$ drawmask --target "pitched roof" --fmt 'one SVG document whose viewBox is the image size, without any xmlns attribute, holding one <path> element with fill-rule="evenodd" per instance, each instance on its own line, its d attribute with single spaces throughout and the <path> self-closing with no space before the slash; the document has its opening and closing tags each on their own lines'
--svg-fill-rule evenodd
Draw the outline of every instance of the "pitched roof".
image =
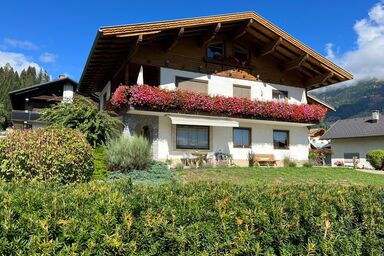
<svg viewBox="0 0 384 256">
<path fill-rule="evenodd" d="M 350 73 L 335 64 L 273 24 L 254 12 L 244 12 L 231 14 L 167 21 L 105 27 L 101 27 L 98 31 L 79 83 L 79 91 L 95 91 L 95 87 L 100 83 L 105 84 L 107 80 L 117 68 L 118 64 L 123 62 L 127 57 L 128 49 L 136 47 L 136 42 L 163 40 L 170 37 L 174 38 L 176 32 L 182 28 L 186 28 L 184 34 L 199 36 L 207 31 L 211 31 L 214 24 L 219 24 L 222 26 L 218 33 L 226 33 L 241 30 L 240 34 L 255 34 L 269 41 L 263 42 L 267 46 L 272 45 L 277 42 L 284 48 L 288 49 L 295 57 L 287 62 L 295 66 L 299 63 L 304 63 L 306 67 L 314 69 L 317 75 L 312 77 L 309 84 L 305 85 L 307 89 L 314 89 L 354 78 Z M 284 56 L 284 51 L 280 51 L 278 46 L 275 50 Z M 293 56 L 285 56 L 289 59 Z"/>
<path fill-rule="evenodd" d="M 31 94 L 35 94 L 40 91 L 49 88 L 57 88 L 57 86 L 61 86 L 65 84 L 69 84 L 73 85 L 75 91 L 79 84 L 75 81 L 67 77 L 59 79 L 55 80 L 44 83 L 38 84 L 23 88 L 12 91 L 8 93 L 10 98 L 12 107 L 14 108 L 15 104 L 17 104 L 18 100 L 25 95 L 31 93 Z"/>
<path fill-rule="evenodd" d="M 78 83 L 70 78 L 66 77 L 67 78 L 63 78 L 47 82 L 30 86 L 15 90 L 8 93 L 11 97 L 11 95 L 20 94 L 34 90 L 35 90 L 42 87 L 50 86 L 54 86 L 60 84 L 67 84 L 67 83 L 71 84 L 76 88 L 78 85 Z"/>
<path fill-rule="evenodd" d="M 340 120 L 331 126 L 328 130 L 320 139 L 331 139 L 348 138 L 367 137 L 380 136 L 384 136 L 384 116 L 380 114 L 380 118 L 377 122 L 373 122 L 371 117 L 356 118 L 350 119 Z"/>
</svg>

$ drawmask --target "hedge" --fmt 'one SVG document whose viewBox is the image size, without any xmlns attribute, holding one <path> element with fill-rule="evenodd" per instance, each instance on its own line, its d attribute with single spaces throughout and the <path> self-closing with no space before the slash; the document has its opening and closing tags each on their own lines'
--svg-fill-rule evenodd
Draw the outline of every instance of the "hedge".
<svg viewBox="0 0 384 256">
<path fill-rule="evenodd" d="M 368 162 L 377 170 L 384 170 L 384 150 L 379 150 L 379 149 L 377 150 L 372 150 L 368 151 L 366 157 Z"/>
<path fill-rule="evenodd" d="M 0 141 L 0 178 L 7 180 L 50 181 L 54 181 L 62 183 L 89 181 L 92 176 L 93 170 L 93 162 L 91 148 L 83 134 L 81 132 L 68 128 L 56 127 L 44 129 L 43 128 L 26 130 L 23 131 L 19 130 L 11 133 L 4 139 Z"/>
<path fill-rule="evenodd" d="M 209 184 L 193 184 L 185 185 L 174 183 L 167 185 L 152 187 L 144 186 L 132 186 L 129 180 L 120 180 L 111 182 L 94 182 L 61 186 L 49 183 L 26 184 L 0 183 L 0 255 L 133 255 L 292 255 L 382 255 L 384 251 L 384 189 L 379 187 L 306 185 L 270 187 L 255 187 Z"/>
</svg>

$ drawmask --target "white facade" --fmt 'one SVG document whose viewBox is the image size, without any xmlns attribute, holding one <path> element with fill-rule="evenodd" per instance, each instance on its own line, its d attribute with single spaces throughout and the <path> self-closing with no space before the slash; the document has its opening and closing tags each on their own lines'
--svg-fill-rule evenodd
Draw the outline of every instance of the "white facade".
<svg viewBox="0 0 384 256">
<path fill-rule="evenodd" d="M 352 165 L 349 159 L 345 159 L 344 154 L 359 153 L 359 163 L 358 167 L 365 168 L 373 168 L 366 160 L 366 155 L 369 150 L 384 149 L 384 136 L 381 137 L 371 137 L 359 138 L 337 139 L 332 139 L 331 143 L 333 155 L 332 153 L 332 165 L 334 166 L 336 162 L 340 161 L 348 165 Z"/>
<path fill-rule="evenodd" d="M 166 68 L 161 68 L 160 73 L 160 87 L 169 89 L 170 90 L 174 90 L 176 86 L 175 82 L 177 77 L 195 79 L 208 82 L 208 94 L 212 96 L 217 95 L 232 97 L 233 95 L 233 85 L 249 86 L 251 89 L 251 99 L 256 100 L 272 100 L 272 94 L 273 90 L 283 90 L 288 92 L 289 99 L 288 103 L 307 103 L 305 89 L 281 85 L 241 79 L 231 78 L 214 75 L 210 75 Z"/>
<path fill-rule="evenodd" d="M 148 116 L 156 116 L 149 119 L 156 131 L 152 128 L 151 133 L 156 135 L 151 139 L 152 143 L 154 159 L 162 161 L 169 159 L 177 161 L 183 158 L 185 153 L 193 153 L 197 151 L 193 149 L 181 149 L 176 147 L 176 121 L 180 119 L 191 119 L 191 123 L 195 122 L 195 125 L 209 126 L 209 149 L 197 149 L 199 153 L 220 152 L 231 154 L 236 164 L 241 165 L 248 165 L 248 155 L 251 151 L 256 154 L 273 154 L 276 160 L 280 161 L 286 158 L 300 162 L 308 161 L 309 146 L 308 133 L 308 124 L 304 124 L 285 122 L 231 118 L 224 118 L 214 117 L 200 116 L 201 121 L 193 120 L 200 117 L 195 116 L 179 114 L 175 118 L 173 113 L 165 113 L 146 111 L 142 111 L 131 109 L 128 113 L 131 119 L 127 119 L 126 123 L 125 134 L 134 134 L 137 129 L 137 120 L 142 120 L 143 125 L 148 126 Z M 288 92 L 288 102 L 295 104 L 307 103 L 305 89 L 292 87 L 281 85 L 210 75 L 165 68 L 161 68 L 160 75 L 160 87 L 172 90 L 176 89 L 176 78 L 188 78 L 207 82 L 208 86 L 208 94 L 212 96 L 216 95 L 233 96 L 233 85 L 249 86 L 251 90 L 251 99 L 256 100 L 272 100 L 272 94 L 273 90 L 283 90 Z M 251 146 L 242 148 L 233 146 L 233 131 L 234 127 L 251 128 Z M 280 130 L 288 132 L 289 136 L 289 149 L 274 149 L 274 130 Z M 213 121 L 207 124 L 207 119 Z M 108 92 L 103 90 L 102 95 Z M 129 128 L 129 122 L 131 122 L 131 128 Z M 225 127 L 234 124 L 233 127 Z"/>
<path fill-rule="evenodd" d="M 233 145 L 233 127 L 210 127 L 210 148 L 207 150 L 197 150 L 202 153 L 213 152 L 223 152 L 230 153 L 237 164 L 247 164 L 248 153 L 251 151 L 257 154 L 273 154 L 277 160 L 282 160 L 286 157 L 298 161 L 304 161 L 308 160 L 308 156 L 309 150 L 308 146 L 307 127 L 302 127 L 283 125 L 274 125 L 272 121 L 268 124 L 249 122 L 245 120 L 239 123 L 239 127 L 251 128 L 251 133 L 252 143 L 250 148 L 235 148 Z M 194 150 L 176 149 L 176 125 L 172 124 L 170 118 L 166 116 L 159 117 L 159 138 L 157 144 L 158 160 L 174 159 L 181 159 L 185 151 L 195 152 Z M 274 149 L 273 142 L 273 130 L 289 130 L 290 139 L 290 145 L 289 149 Z"/>
</svg>

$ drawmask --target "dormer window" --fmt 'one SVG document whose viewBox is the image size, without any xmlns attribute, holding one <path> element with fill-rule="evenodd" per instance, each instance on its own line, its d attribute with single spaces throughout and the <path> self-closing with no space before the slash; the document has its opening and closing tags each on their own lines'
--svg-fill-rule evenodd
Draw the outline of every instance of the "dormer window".
<svg viewBox="0 0 384 256">
<path fill-rule="evenodd" d="M 236 46 L 235 45 L 234 52 L 234 56 L 239 62 L 244 63 L 248 62 L 249 58 L 249 52 L 246 50 L 240 47 Z"/>
<path fill-rule="evenodd" d="M 219 59 L 224 56 L 224 43 L 213 43 L 208 46 L 207 53 L 207 57 L 211 59 Z"/>
</svg>

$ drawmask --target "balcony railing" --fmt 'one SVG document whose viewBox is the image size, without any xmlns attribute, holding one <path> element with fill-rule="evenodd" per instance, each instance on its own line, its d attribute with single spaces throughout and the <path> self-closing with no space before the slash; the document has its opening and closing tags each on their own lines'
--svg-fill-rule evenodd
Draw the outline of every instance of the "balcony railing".
<svg viewBox="0 0 384 256">
<path fill-rule="evenodd" d="M 325 108 L 319 105 L 301 104 L 291 104 L 283 102 L 251 100 L 237 97 L 214 96 L 214 97 L 199 93 L 190 91 L 180 90 L 171 91 L 146 85 L 126 86 L 122 85 L 116 89 L 107 105 L 110 110 L 120 111 L 128 108 L 132 106 L 139 109 L 162 112 L 185 113 L 191 114 L 223 116 L 242 118 L 266 120 L 305 123 L 317 123 L 324 119 L 327 111 Z"/>
<path fill-rule="evenodd" d="M 25 121 L 34 121 L 40 118 L 40 113 L 32 111 L 22 110 L 12 110 L 11 117 L 12 120 Z"/>
</svg>

